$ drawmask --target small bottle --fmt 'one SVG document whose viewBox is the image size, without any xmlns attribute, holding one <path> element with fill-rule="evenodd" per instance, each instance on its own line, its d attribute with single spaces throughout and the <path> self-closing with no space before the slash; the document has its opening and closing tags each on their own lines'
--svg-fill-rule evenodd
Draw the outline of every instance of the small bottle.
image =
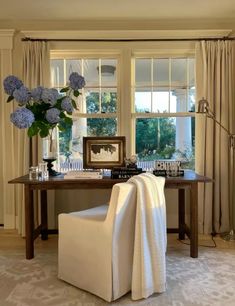
<svg viewBox="0 0 235 306">
<path fill-rule="evenodd" d="M 38 167 L 41 174 L 41 179 L 47 179 L 49 175 L 48 176 L 47 163 L 45 162 L 41 162 L 40 164 L 39 162 L 39 167 Z"/>
<path fill-rule="evenodd" d="M 29 179 L 32 180 L 37 180 L 38 178 L 38 167 L 33 166 L 35 167 L 30 167 L 29 172 Z"/>
</svg>

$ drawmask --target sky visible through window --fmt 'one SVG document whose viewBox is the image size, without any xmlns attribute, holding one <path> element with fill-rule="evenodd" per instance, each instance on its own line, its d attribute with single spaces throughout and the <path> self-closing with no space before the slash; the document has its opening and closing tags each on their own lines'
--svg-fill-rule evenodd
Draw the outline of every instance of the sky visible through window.
<svg viewBox="0 0 235 306">
<path fill-rule="evenodd" d="M 159 113 L 166 112 L 170 112 L 175 113 L 176 111 L 176 96 L 172 95 L 172 93 L 170 93 L 170 110 L 168 109 L 169 107 L 169 92 L 153 92 L 152 95 L 153 95 L 152 100 L 153 101 L 152 106 L 152 111 L 151 108 L 151 92 L 136 92 L 135 95 L 135 103 L 137 111 L 139 110 L 143 112 L 143 111 L 152 112 L 161 112 Z"/>
</svg>

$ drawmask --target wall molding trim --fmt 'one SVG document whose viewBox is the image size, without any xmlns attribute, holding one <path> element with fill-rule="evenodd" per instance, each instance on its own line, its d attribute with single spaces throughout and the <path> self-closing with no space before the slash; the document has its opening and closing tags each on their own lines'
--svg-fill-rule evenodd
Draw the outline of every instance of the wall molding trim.
<svg viewBox="0 0 235 306">
<path fill-rule="evenodd" d="M 7 29 L 1 30 L 0 28 L 0 49 L 13 49 L 13 39 L 15 30 L 13 29 Z"/>
</svg>

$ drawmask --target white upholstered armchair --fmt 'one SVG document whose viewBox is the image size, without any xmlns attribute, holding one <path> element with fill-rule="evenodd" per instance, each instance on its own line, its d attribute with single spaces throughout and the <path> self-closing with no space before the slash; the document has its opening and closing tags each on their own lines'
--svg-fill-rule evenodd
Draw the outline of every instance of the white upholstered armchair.
<svg viewBox="0 0 235 306">
<path fill-rule="evenodd" d="M 109 205 L 104 205 L 83 211 L 72 213 L 59 215 L 59 240 L 58 277 L 63 280 L 100 297 L 107 301 L 115 300 L 131 290 L 131 286 L 133 259 L 134 235 L 136 200 L 136 188 L 134 184 L 127 183 L 114 184 Z"/>
</svg>

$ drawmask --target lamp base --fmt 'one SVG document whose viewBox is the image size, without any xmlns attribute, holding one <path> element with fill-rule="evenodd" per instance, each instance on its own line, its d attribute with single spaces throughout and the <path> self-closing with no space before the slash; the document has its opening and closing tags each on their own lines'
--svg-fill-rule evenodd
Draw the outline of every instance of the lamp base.
<svg viewBox="0 0 235 306">
<path fill-rule="evenodd" d="M 231 232 L 224 233 L 220 235 L 221 238 L 226 241 L 235 241 L 235 234 L 233 229 L 231 230 L 229 231 Z"/>
<path fill-rule="evenodd" d="M 43 158 L 43 161 L 47 162 L 47 168 L 49 176 L 57 176 L 61 174 L 62 173 L 55 171 L 53 168 L 52 170 L 53 166 L 53 162 L 57 159 L 55 158 L 51 157 L 53 158 Z"/>
</svg>

